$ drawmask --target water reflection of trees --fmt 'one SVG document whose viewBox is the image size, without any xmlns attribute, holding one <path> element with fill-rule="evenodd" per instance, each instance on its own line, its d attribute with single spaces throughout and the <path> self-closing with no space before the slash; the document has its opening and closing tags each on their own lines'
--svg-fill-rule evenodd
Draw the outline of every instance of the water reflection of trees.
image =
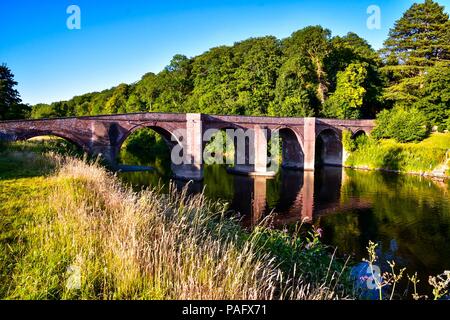
<svg viewBox="0 0 450 320">
<path fill-rule="evenodd" d="M 344 203 L 354 198 L 368 198 L 372 204 L 370 208 L 358 210 L 351 210 L 320 217 L 320 223 L 325 231 L 326 241 L 338 246 L 342 252 L 355 253 L 359 256 L 365 256 L 365 247 L 369 239 L 380 241 L 383 248 L 389 248 L 391 240 L 395 239 L 398 244 L 398 255 L 407 263 L 410 270 L 421 270 L 424 277 L 432 273 L 439 273 L 446 268 L 450 268 L 450 247 L 446 246 L 450 238 L 450 201 L 448 197 L 448 184 L 440 184 L 426 178 L 413 176 L 397 175 L 379 172 L 366 172 L 345 170 L 346 177 L 341 188 L 341 202 Z"/>
</svg>

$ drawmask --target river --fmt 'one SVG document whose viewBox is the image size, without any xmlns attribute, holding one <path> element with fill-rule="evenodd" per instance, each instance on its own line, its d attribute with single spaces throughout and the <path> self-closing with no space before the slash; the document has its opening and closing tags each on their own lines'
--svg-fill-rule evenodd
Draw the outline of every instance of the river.
<svg viewBox="0 0 450 320">
<path fill-rule="evenodd" d="M 356 261 L 367 256 L 366 248 L 370 240 L 379 243 L 379 251 L 380 261 L 395 260 L 398 266 L 406 266 L 408 274 L 419 273 L 422 286 L 428 282 L 428 276 L 440 274 L 445 270 L 450 270 L 450 186 L 448 182 L 439 182 L 422 177 L 379 172 L 359 171 L 334 167 L 326 167 L 314 172 L 282 170 L 273 178 L 253 178 L 228 174 L 224 166 L 205 166 L 205 180 L 201 183 L 194 183 L 189 186 L 189 192 L 200 192 L 204 189 L 206 196 L 211 199 L 220 199 L 227 202 L 232 210 L 241 216 L 243 225 L 250 227 L 258 223 L 271 212 L 276 213 L 273 222 L 277 228 L 285 228 L 303 220 L 323 229 L 323 242 L 336 247 L 341 255 L 352 255 Z M 135 172 L 121 173 L 122 180 L 138 188 L 145 186 L 167 185 L 170 180 L 170 163 L 168 159 L 159 158 L 144 162 L 130 156 L 123 158 L 126 164 L 150 165 L 155 168 L 155 172 Z M 181 189 L 185 183 L 178 180 L 177 185 Z"/>
</svg>

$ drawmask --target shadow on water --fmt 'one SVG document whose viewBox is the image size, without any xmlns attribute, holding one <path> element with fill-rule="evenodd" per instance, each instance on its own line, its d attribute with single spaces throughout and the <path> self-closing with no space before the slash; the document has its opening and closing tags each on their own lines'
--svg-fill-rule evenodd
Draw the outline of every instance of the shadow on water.
<svg viewBox="0 0 450 320">
<path fill-rule="evenodd" d="M 273 222 L 277 228 L 289 227 L 303 220 L 310 221 L 324 230 L 323 241 L 338 248 L 341 253 L 352 254 L 358 260 L 367 256 L 366 249 L 369 239 L 379 243 L 380 260 L 395 260 L 398 265 L 406 266 L 410 275 L 416 271 L 422 276 L 422 286 L 428 282 L 428 276 L 437 274 L 450 269 L 450 209 L 449 184 L 430 180 L 422 177 L 398 175 L 376 172 L 357 171 L 335 167 L 326 167 L 314 172 L 282 170 L 273 178 L 236 176 L 228 174 L 224 166 L 205 166 L 205 178 L 203 182 L 189 185 L 189 192 L 196 193 L 205 190 L 205 195 L 212 199 L 220 199 L 229 203 L 230 208 L 241 215 L 244 226 L 250 227 L 255 225 L 272 212 L 276 213 Z M 140 163 L 156 167 L 156 172 L 123 173 L 122 178 L 138 188 L 145 186 L 167 185 L 170 180 L 170 166 L 167 161 L 155 159 L 152 163 Z M 177 187 L 181 189 L 186 184 L 178 180 Z"/>
</svg>

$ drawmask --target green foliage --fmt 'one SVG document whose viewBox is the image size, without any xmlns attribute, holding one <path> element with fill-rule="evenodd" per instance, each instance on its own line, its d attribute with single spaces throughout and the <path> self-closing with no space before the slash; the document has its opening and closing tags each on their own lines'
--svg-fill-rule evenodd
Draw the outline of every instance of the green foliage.
<svg viewBox="0 0 450 320">
<path fill-rule="evenodd" d="M 382 109 L 399 106 L 407 110 L 411 108 L 421 110 L 427 117 L 429 122 L 443 130 L 450 113 L 449 108 L 450 73 L 448 63 L 450 59 L 450 21 L 443 7 L 431 0 L 427 0 L 423 3 L 412 5 L 394 25 L 380 53 L 376 52 L 364 39 L 351 32 L 343 36 L 332 37 L 331 31 L 320 26 L 309 26 L 294 32 L 283 41 L 271 36 L 247 39 L 230 46 L 215 47 L 195 57 L 189 58 L 183 55 L 175 55 L 167 67 L 157 74 L 147 73 L 137 82 L 129 85 L 124 84 L 99 92 L 90 93 L 68 100 L 45 105 L 40 104 L 33 107 L 31 114 L 33 118 L 74 116 L 137 112 L 198 112 L 210 114 L 260 115 L 297 117 L 331 117 L 345 119 L 373 118 Z M 403 141 L 419 139 L 424 135 L 423 130 L 419 130 L 417 137 L 409 137 L 417 126 L 413 124 L 420 116 L 415 114 L 415 119 L 411 120 L 398 138 Z"/>
<path fill-rule="evenodd" d="M 397 170 L 403 172 L 430 172 L 435 168 L 445 163 L 447 150 L 450 149 L 450 134 L 444 134 L 436 133 L 419 143 L 399 143 L 392 140 L 381 140 L 367 139 L 363 142 L 359 142 L 357 147 L 349 156 L 346 162 L 346 165 L 357 167 L 367 167 L 371 169 L 384 168 L 382 169 Z"/>
<path fill-rule="evenodd" d="M 393 115 L 390 128 L 391 130 L 391 136 L 399 142 L 421 141 L 429 135 L 430 131 L 429 125 L 426 117 L 423 113 L 416 109 L 407 110 L 400 110 Z"/>
<path fill-rule="evenodd" d="M 377 105 L 376 98 L 379 82 L 377 67 L 380 61 L 375 52 L 363 39 L 354 34 L 332 38 L 330 31 L 319 26 L 311 26 L 297 31 L 283 41 L 271 36 L 249 39 L 236 43 L 232 46 L 222 46 L 211 49 L 197 57 L 189 58 L 182 55 L 175 55 L 169 65 L 157 74 L 149 73 L 143 76 L 141 80 L 131 85 L 123 84 L 101 92 L 89 93 L 69 100 L 46 105 L 40 104 L 33 107 L 32 118 L 42 118 L 138 112 L 199 112 L 211 114 L 265 115 L 307 117 L 320 115 L 321 105 L 327 98 L 329 88 L 336 89 L 337 73 L 345 71 L 353 63 L 366 63 L 367 71 L 363 86 L 367 92 L 364 97 L 363 107 L 358 107 L 363 115 L 369 115 Z"/>
<path fill-rule="evenodd" d="M 352 136 L 353 136 L 352 131 L 350 130 L 344 129 L 342 132 L 342 143 L 343 147 L 346 151 L 351 152 L 355 151 L 357 146 Z"/>
<path fill-rule="evenodd" d="M 377 52 L 363 39 L 354 33 L 351 32 L 342 37 L 337 36 L 332 39 L 332 51 L 328 57 L 326 65 L 330 83 L 330 92 L 336 90 L 338 73 L 345 71 L 350 64 L 363 64 L 367 72 L 365 81 L 362 85 L 366 91 L 364 95 L 363 104 L 361 108 L 361 116 L 367 118 L 373 118 L 378 111 L 381 110 L 382 104 L 381 97 L 384 80 L 379 70 L 382 65 L 382 61 Z M 323 113 L 327 114 L 326 106 Z"/>
<path fill-rule="evenodd" d="M 362 113 L 361 109 L 363 105 L 365 95 L 367 91 L 364 87 L 367 77 L 367 64 L 359 64 L 352 63 L 344 71 L 338 72 L 337 79 L 337 87 L 335 92 L 330 97 L 325 104 L 325 111 L 329 116 L 341 119 L 357 119 L 361 117 Z"/>
<path fill-rule="evenodd" d="M 431 0 L 427 0 L 423 3 L 414 3 L 395 24 L 395 26 L 390 30 L 388 39 L 385 41 L 382 53 L 386 65 L 383 69 L 389 80 L 389 84 L 385 91 L 384 95 L 387 100 L 405 105 L 418 101 L 420 94 L 420 89 L 424 83 L 424 76 L 426 67 L 434 66 L 437 62 L 450 60 L 450 43 L 448 40 L 448 29 L 450 25 L 448 14 L 444 12 L 444 7 Z"/>
<path fill-rule="evenodd" d="M 429 134 L 430 130 L 427 118 L 422 112 L 415 108 L 409 110 L 399 107 L 397 107 L 391 110 L 384 110 L 377 115 L 376 126 L 372 132 L 372 136 L 377 139 L 386 138 L 393 138 L 399 142 L 403 142 L 420 141 L 426 138 Z"/>
<path fill-rule="evenodd" d="M 210 140 L 206 145 L 204 151 L 204 155 L 210 155 L 210 157 L 204 157 L 205 164 L 228 164 L 230 165 L 234 163 L 234 157 L 235 153 L 233 140 L 226 132 L 222 130 L 217 132 Z"/>
<path fill-rule="evenodd" d="M 297 230 L 292 233 L 280 230 L 269 229 L 265 227 L 256 227 L 252 233 L 251 238 L 257 248 L 261 250 L 262 254 L 267 253 L 274 254 L 277 263 L 283 271 L 287 273 L 298 272 L 301 274 L 308 274 L 309 280 L 316 279 L 323 279 L 332 274 L 341 274 L 345 269 L 345 262 L 335 258 L 329 251 L 330 248 L 326 246 L 320 241 L 322 230 L 313 228 L 308 231 L 306 235 L 300 235 Z M 348 278 L 348 274 L 342 276 L 343 281 Z M 305 228 L 302 225 L 300 229 Z M 294 265 L 296 270 L 293 270 Z"/>
<path fill-rule="evenodd" d="M 214 48 L 194 59 L 192 68 L 194 87 L 192 94 L 188 102 L 188 109 L 215 114 L 231 114 L 262 115 L 266 114 L 270 103 L 274 98 L 274 91 L 280 65 L 281 51 L 279 41 L 273 37 L 264 37 L 262 38 L 253 38 L 237 43 L 232 47 L 223 47 Z"/>
<path fill-rule="evenodd" d="M 445 130 L 449 131 L 450 133 L 450 117 L 444 122 L 444 126 Z"/>
<path fill-rule="evenodd" d="M 36 119 L 44 118 L 65 117 L 74 115 L 74 109 L 70 110 L 68 102 L 55 102 L 50 105 L 46 104 L 38 104 L 33 107 L 31 113 L 31 118 Z"/>
<path fill-rule="evenodd" d="M 316 96 L 316 85 L 314 81 L 314 67 L 310 59 L 300 55 L 294 55 L 286 60 L 280 69 L 275 91 L 275 101 L 269 105 L 268 114 L 272 116 L 292 116 L 307 117 L 314 116 L 319 103 Z"/>
<path fill-rule="evenodd" d="M 47 153 L 51 153 L 63 155 L 69 155 L 75 157 L 81 157 L 85 154 L 81 148 L 70 142 L 61 138 L 53 136 L 46 136 L 46 137 L 31 139 L 33 140 L 10 142 L 3 142 L 0 145 L 0 154 L 2 150 L 10 152 L 12 151 L 19 152 L 27 152 L 40 153 L 44 154 Z"/>
<path fill-rule="evenodd" d="M 126 108 L 128 96 L 128 85 L 124 84 L 121 84 L 115 88 L 112 95 L 106 102 L 104 112 L 107 114 L 125 113 L 127 112 Z"/>
<path fill-rule="evenodd" d="M 424 86 L 421 90 L 421 98 L 414 106 L 423 111 L 432 125 L 444 125 L 444 122 L 450 117 L 450 66 L 446 64 L 438 64 L 435 66 L 427 69 Z"/>
<path fill-rule="evenodd" d="M 285 49 L 285 52 L 288 57 L 292 57 L 298 55 L 303 56 L 308 58 L 314 67 L 315 77 L 315 82 L 317 85 L 317 97 L 321 104 L 325 102 L 328 90 L 328 85 L 327 76 L 325 68 L 325 62 L 331 51 L 331 31 L 320 26 L 310 26 L 293 33 L 290 38 L 286 39 L 283 44 Z"/>
<path fill-rule="evenodd" d="M 165 142 L 161 136 L 153 130 L 149 128 L 144 128 L 136 131 L 131 134 L 124 143 L 124 147 L 127 151 L 137 155 L 148 154 L 154 157 L 157 155 L 164 155 L 166 156 L 169 151 L 167 146 Z"/>
</svg>

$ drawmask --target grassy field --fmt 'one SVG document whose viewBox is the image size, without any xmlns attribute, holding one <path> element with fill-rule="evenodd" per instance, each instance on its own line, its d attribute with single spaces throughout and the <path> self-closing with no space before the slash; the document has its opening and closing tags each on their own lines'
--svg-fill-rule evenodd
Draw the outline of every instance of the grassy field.
<svg viewBox="0 0 450 320">
<path fill-rule="evenodd" d="M 450 158 L 450 133 L 433 133 L 430 137 L 419 143 L 399 143 L 392 140 L 385 140 L 377 141 L 369 139 L 359 145 L 357 149 L 351 153 L 345 164 L 354 167 L 365 167 L 371 169 L 377 169 L 381 168 L 403 172 L 420 173 L 430 173 L 435 169 L 445 164 Z"/>
<path fill-rule="evenodd" d="M 330 299 L 351 297 L 352 289 L 348 282 L 348 271 L 343 261 L 336 260 L 330 251 L 318 241 L 319 233 L 312 231 L 306 236 L 299 237 L 261 227 L 250 233 L 245 231 L 235 222 L 224 218 L 226 205 L 209 201 L 201 195 L 190 197 L 172 190 L 167 196 L 155 190 L 146 190 L 136 193 L 123 186 L 116 177 L 97 164 L 53 155 L 44 155 L 22 149 L 8 148 L 0 153 L 0 299 Z"/>
</svg>

